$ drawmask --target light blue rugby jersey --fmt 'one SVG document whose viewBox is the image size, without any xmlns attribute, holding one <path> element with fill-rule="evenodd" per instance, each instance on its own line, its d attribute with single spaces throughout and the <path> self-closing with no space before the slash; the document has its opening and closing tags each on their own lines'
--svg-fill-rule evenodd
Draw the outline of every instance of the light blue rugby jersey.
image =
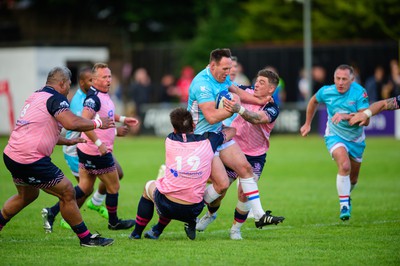
<svg viewBox="0 0 400 266">
<path fill-rule="evenodd" d="M 219 122 L 212 125 L 208 123 L 199 107 L 199 104 L 212 101 L 215 102 L 216 97 L 219 92 L 223 91 L 228 89 L 232 84 L 228 75 L 224 83 L 219 83 L 212 75 L 210 71 L 209 66 L 196 75 L 191 84 L 189 88 L 189 92 L 188 105 L 187 110 L 190 111 L 193 117 L 193 120 L 196 125 L 195 134 L 202 134 L 206 132 L 217 132 L 221 130 L 222 126 L 222 122 Z"/>
<path fill-rule="evenodd" d="M 355 82 L 353 82 L 348 91 L 342 94 L 338 92 L 335 85 L 323 86 L 316 94 L 316 100 L 320 103 L 325 103 L 328 114 L 328 119 L 325 134 L 325 136 L 329 136 L 336 135 L 348 141 L 360 142 L 365 139 L 364 128 L 357 125 L 351 126 L 349 125 L 348 121 L 342 121 L 337 124 L 332 123 L 332 117 L 337 113 L 346 113 L 344 114 L 354 113 L 361 109 L 365 109 L 369 107 L 369 102 L 366 90 L 362 86 Z"/>
<path fill-rule="evenodd" d="M 86 98 L 86 94 L 79 88 L 76 92 L 72 99 L 70 104 L 70 108 L 71 112 L 78 116 L 81 116 L 83 108 L 83 103 Z M 71 145 L 73 146 L 63 146 L 63 152 L 71 156 L 77 156 L 76 145 Z M 72 131 L 68 130 L 66 133 L 66 138 L 68 139 L 75 138 L 80 136 L 81 132 Z"/>
</svg>

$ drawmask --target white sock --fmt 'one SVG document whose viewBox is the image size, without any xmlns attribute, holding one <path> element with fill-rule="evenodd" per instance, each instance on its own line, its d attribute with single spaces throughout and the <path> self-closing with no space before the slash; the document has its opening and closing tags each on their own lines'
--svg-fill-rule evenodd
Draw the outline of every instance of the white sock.
<svg viewBox="0 0 400 266">
<path fill-rule="evenodd" d="M 254 177 L 250 178 L 241 178 L 239 179 L 243 190 L 243 192 L 248 199 L 248 201 L 250 204 L 252 209 L 253 209 L 255 220 L 259 220 L 265 213 L 262 207 L 261 202 L 259 196 L 258 186 L 254 178 Z"/>
<path fill-rule="evenodd" d="M 344 176 L 337 174 L 337 181 L 336 179 L 337 186 L 337 190 L 339 198 L 340 204 L 340 208 L 342 208 L 344 206 L 349 207 L 350 187 L 351 187 L 350 183 L 350 179 L 349 175 L 345 176 Z"/>
<path fill-rule="evenodd" d="M 251 206 L 249 202 L 250 201 L 242 202 L 238 200 L 236 207 L 238 209 L 242 211 L 243 212 L 249 212 L 251 210 Z"/>
<path fill-rule="evenodd" d="M 240 223 L 236 221 L 234 221 L 234 223 L 232 225 L 231 230 L 238 231 L 240 231 L 241 228 L 244 223 Z"/>
<path fill-rule="evenodd" d="M 209 204 L 221 196 L 221 194 L 218 194 L 214 188 L 212 184 L 209 184 L 206 189 L 204 195 L 204 202 L 205 200 L 206 204 Z"/>
<path fill-rule="evenodd" d="M 103 205 L 102 204 L 106 197 L 106 194 L 103 194 L 105 195 L 99 193 L 98 190 L 94 193 L 94 194 L 92 198 L 91 199 L 92 203 L 97 206 Z"/>
</svg>

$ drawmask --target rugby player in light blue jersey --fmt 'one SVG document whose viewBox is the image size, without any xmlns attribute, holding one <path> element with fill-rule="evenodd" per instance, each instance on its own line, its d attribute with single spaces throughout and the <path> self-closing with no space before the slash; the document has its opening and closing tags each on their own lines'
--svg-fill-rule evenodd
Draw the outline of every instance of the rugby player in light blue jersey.
<svg viewBox="0 0 400 266">
<path fill-rule="evenodd" d="M 233 114 L 222 108 L 218 109 L 215 102 L 218 94 L 224 91 L 230 91 L 236 94 L 235 101 L 240 101 L 263 105 L 268 102 L 264 99 L 258 99 L 251 94 L 240 89 L 230 81 L 229 75 L 232 65 L 232 56 L 229 49 L 215 49 L 210 54 L 209 64 L 206 68 L 196 75 L 191 84 L 189 90 L 188 109 L 191 113 L 195 124 L 195 134 L 202 134 L 206 132 L 220 132 L 223 126 L 222 121 Z M 199 221 L 196 226 L 197 230 L 202 231 L 216 218 L 211 215 L 216 213 L 220 205 L 220 202 L 229 186 L 229 180 L 224 165 L 234 170 L 239 176 L 238 180 L 242 186 L 243 191 L 254 213 L 256 227 L 261 228 L 266 225 L 276 224 L 276 219 L 267 212 L 263 210 L 259 194 L 258 186 L 256 181 L 257 177 L 254 173 L 250 164 L 241 150 L 237 143 L 232 140 L 220 146 L 213 160 L 211 178 L 212 184 L 207 187 L 204 197 L 204 201 L 209 205 L 208 212 Z M 245 111 L 241 109 L 239 112 L 241 114 Z"/>
<path fill-rule="evenodd" d="M 307 107 L 306 118 L 305 124 L 301 127 L 300 131 L 302 136 L 307 136 L 311 128 L 311 123 L 319 103 L 325 103 L 328 114 L 328 119 L 325 132 L 325 143 L 332 157 L 336 162 L 338 169 L 336 180 L 340 206 L 340 214 L 339 218 L 344 221 L 349 219 L 351 215 L 351 203 L 350 194 L 357 182 L 362 160 L 363 153 L 365 148 L 365 137 L 364 128 L 356 125 L 350 125 L 349 121 L 354 113 L 361 111 L 369 107 L 368 95 L 363 87 L 354 81 L 354 71 L 352 67 L 348 65 L 339 65 L 334 72 L 334 85 L 322 86 L 310 100 Z"/>
</svg>

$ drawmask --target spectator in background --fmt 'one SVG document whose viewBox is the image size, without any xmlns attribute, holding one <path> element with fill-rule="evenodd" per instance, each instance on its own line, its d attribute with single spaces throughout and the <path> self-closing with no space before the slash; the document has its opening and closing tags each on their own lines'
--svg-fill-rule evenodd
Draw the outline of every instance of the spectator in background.
<svg viewBox="0 0 400 266">
<path fill-rule="evenodd" d="M 310 98 L 311 96 L 312 90 L 311 92 L 311 87 L 306 77 L 307 74 L 303 67 L 300 71 L 299 75 L 298 88 L 298 92 L 297 99 L 298 103 L 301 103 L 306 104 Z"/>
<path fill-rule="evenodd" d="M 186 104 L 187 104 L 188 100 L 189 90 L 190 85 L 194 77 L 194 69 L 190 66 L 186 66 L 182 68 L 182 69 L 180 78 L 178 80 L 176 85 L 178 89 L 180 97 L 180 102 Z"/>
<path fill-rule="evenodd" d="M 265 69 L 273 72 L 279 76 L 279 82 L 277 87 L 273 95 L 272 95 L 276 104 L 279 106 L 284 102 L 286 101 L 286 94 L 285 87 L 285 83 L 281 77 L 280 77 L 278 72 L 276 68 L 272 66 L 266 66 Z"/>
<path fill-rule="evenodd" d="M 118 113 L 123 113 L 124 111 L 122 99 L 121 97 L 122 85 L 117 75 L 112 74 L 112 79 L 111 86 L 109 92 L 110 96 L 113 101 L 115 105 L 116 111 Z"/>
<path fill-rule="evenodd" d="M 361 75 L 361 71 L 357 63 L 356 62 L 352 62 L 351 66 L 353 67 L 354 71 L 354 75 L 355 79 L 354 81 L 361 85 L 362 84 Z"/>
<path fill-rule="evenodd" d="M 321 87 L 325 85 L 326 80 L 326 71 L 324 67 L 320 66 L 314 66 L 312 70 L 312 76 L 313 82 L 312 86 L 313 90 L 313 94 L 315 94 Z"/>
<path fill-rule="evenodd" d="M 374 74 L 366 79 L 365 86 L 365 90 L 366 88 L 369 98 L 369 102 L 371 103 L 382 99 L 382 89 L 384 85 L 384 68 L 380 65 L 379 65 L 375 67 Z"/>
<path fill-rule="evenodd" d="M 399 64 L 397 60 L 394 59 L 390 61 L 390 74 L 388 82 L 383 88 L 382 91 L 382 99 L 386 99 L 389 98 L 394 97 L 399 94 L 400 94 L 400 73 Z"/>
<path fill-rule="evenodd" d="M 134 73 L 133 80 L 129 88 L 129 98 L 131 102 L 132 100 L 134 104 L 133 109 L 133 111 L 136 116 L 140 115 L 141 111 L 140 109 L 142 104 L 145 104 L 149 102 L 151 93 L 152 93 L 152 87 L 151 80 L 146 69 L 144 68 L 138 68 Z"/>
<path fill-rule="evenodd" d="M 246 86 L 250 86 L 251 84 L 250 80 L 248 78 L 244 73 L 243 71 L 243 67 L 238 61 L 237 66 L 237 71 L 235 79 L 233 80 L 236 84 Z"/>
<path fill-rule="evenodd" d="M 161 79 L 160 83 L 160 87 L 159 91 L 160 95 L 159 102 L 169 103 L 172 102 L 176 103 L 179 102 L 179 92 L 177 87 L 175 83 L 176 79 L 175 78 L 172 74 L 165 74 Z"/>
</svg>

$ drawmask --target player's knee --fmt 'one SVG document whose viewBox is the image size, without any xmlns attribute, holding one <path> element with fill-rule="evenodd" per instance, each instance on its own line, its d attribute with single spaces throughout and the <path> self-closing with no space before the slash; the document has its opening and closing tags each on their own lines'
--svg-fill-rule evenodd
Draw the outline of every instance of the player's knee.
<svg viewBox="0 0 400 266">
<path fill-rule="evenodd" d="M 76 200 L 76 197 L 74 188 L 71 185 L 71 188 L 70 188 L 66 190 L 65 190 L 63 194 L 61 194 L 60 199 L 60 201 L 68 202 Z"/>
<path fill-rule="evenodd" d="M 240 172 L 240 173 L 237 174 L 240 176 L 251 176 L 253 175 L 253 171 L 252 167 L 248 161 L 245 161 L 241 163 L 238 168 Z"/>
<path fill-rule="evenodd" d="M 151 200 L 152 199 L 152 195 L 154 191 L 155 185 L 155 181 L 153 180 L 149 180 L 151 181 L 146 182 L 144 189 L 143 194 L 142 194 L 144 198 Z"/>
<path fill-rule="evenodd" d="M 339 169 L 343 172 L 350 173 L 351 169 L 351 165 L 349 161 L 345 161 L 345 162 L 340 163 L 339 167 L 341 168 Z"/>
<path fill-rule="evenodd" d="M 219 182 L 214 187 L 217 193 L 223 195 L 221 194 L 225 194 L 228 189 L 230 184 L 228 179 L 226 180 L 222 180 Z"/>
</svg>

